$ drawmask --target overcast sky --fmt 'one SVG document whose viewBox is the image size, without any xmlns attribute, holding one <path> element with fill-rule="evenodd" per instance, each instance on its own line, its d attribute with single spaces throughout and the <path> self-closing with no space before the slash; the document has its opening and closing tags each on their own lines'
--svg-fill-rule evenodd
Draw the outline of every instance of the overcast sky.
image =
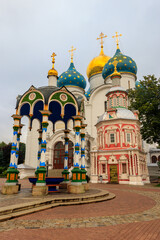
<svg viewBox="0 0 160 240">
<path fill-rule="evenodd" d="M 72 45 L 77 48 L 74 57 L 74 62 L 77 70 L 83 74 L 87 79 L 86 72 L 87 66 L 94 56 L 99 55 L 100 49 L 100 44 L 96 39 L 99 35 L 101 31 L 108 36 L 105 40 L 104 47 L 105 54 L 109 56 L 113 56 L 116 49 L 115 40 L 111 38 L 117 31 L 123 35 L 120 39 L 120 48 L 123 53 L 133 58 L 137 64 L 138 70 L 137 78 L 141 80 L 144 75 L 153 74 L 159 78 L 160 76 L 160 65 L 159 61 L 160 51 L 160 0 L 68 0 L 0 0 L 0 75 L 1 79 L 0 96 L 0 141 L 8 142 L 12 140 L 12 128 L 13 122 L 11 115 L 15 113 L 16 98 L 18 94 L 23 94 L 32 84 L 36 87 L 44 86 L 48 84 L 47 74 L 52 65 L 50 57 L 53 51 L 57 54 L 55 67 L 59 74 L 66 70 L 69 66 L 70 58 L 68 51 Z"/>
</svg>

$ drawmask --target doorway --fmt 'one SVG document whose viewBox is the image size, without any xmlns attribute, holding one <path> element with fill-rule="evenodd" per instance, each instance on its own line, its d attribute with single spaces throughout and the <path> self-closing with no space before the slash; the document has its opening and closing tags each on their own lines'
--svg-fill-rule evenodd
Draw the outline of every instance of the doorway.
<svg viewBox="0 0 160 240">
<path fill-rule="evenodd" d="M 118 183 L 118 176 L 117 165 L 111 165 L 109 166 L 110 170 L 110 183 Z"/>
<path fill-rule="evenodd" d="M 65 146 L 61 141 L 56 143 L 54 149 L 53 164 L 53 168 L 56 169 L 62 169 L 64 168 L 64 164 L 65 150 Z M 73 144 L 70 140 L 68 143 L 68 168 L 70 168 L 73 164 Z"/>
</svg>

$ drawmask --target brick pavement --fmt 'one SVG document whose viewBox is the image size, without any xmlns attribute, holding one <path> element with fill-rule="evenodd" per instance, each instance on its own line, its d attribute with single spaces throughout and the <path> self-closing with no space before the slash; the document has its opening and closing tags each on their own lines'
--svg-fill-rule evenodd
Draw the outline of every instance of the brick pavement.
<svg viewBox="0 0 160 240">
<path fill-rule="evenodd" d="M 124 239 L 129 240 L 135 239 L 136 240 L 146 239 L 144 240 L 160 239 L 160 189 L 149 187 L 141 187 L 121 185 L 92 184 L 90 187 L 106 189 L 116 194 L 116 199 L 109 201 L 100 203 L 76 206 L 60 207 L 33 214 L 8 221 L 4 223 L 0 223 L 0 227 L 3 232 L 0 232 L 0 239 L 4 240 L 17 239 L 17 240 L 22 239 L 48 239 L 46 240 L 55 239 L 61 240 L 76 239 L 80 239 L 84 238 L 88 240 L 93 239 L 111 240 L 114 239 L 120 240 Z"/>
</svg>

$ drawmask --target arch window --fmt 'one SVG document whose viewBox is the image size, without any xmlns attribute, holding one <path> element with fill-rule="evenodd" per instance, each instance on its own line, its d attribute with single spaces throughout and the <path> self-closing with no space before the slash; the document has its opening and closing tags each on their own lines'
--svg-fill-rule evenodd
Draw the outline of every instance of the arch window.
<svg viewBox="0 0 160 240">
<path fill-rule="evenodd" d="M 65 149 L 65 144 L 64 146 L 62 142 L 61 142 L 57 142 L 54 148 L 53 166 L 54 169 L 63 169 L 64 165 Z M 70 168 L 73 164 L 73 143 L 70 141 L 69 140 L 68 147 L 68 168 Z"/>
<path fill-rule="evenodd" d="M 117 103 L 116 98 L 114 98 L 114 107 L 116 107 Z"/>
<path fill-rule="evenodd" d="M 109 106 L 111 109 L 112 105 L 112 99 L 110 97 L 109 102 Z"/>
<path fill-rule="evenodd" d="M 152 163 L 156 163 L 157 161 L 157 157 L 156 156 L 152 156 Z"/>
</svg>

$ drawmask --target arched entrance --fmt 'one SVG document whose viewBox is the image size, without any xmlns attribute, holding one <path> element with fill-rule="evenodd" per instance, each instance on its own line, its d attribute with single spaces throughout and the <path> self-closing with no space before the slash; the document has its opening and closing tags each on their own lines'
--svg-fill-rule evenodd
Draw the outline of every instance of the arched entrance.
<svg viewBox="0 0 160 240">
<path fill-rule="evenodd" d="M 53 169 L 63 169 L 64 167 L 64 163 L 65 149 L 65 145 L 60 141 L 56 143 L 54 148 L 53 165 Z M 73 143 L 70 141 L 69 140 L 68 147 L 68 168 L 70 168 L 73 164 Z"/>
</svg>

